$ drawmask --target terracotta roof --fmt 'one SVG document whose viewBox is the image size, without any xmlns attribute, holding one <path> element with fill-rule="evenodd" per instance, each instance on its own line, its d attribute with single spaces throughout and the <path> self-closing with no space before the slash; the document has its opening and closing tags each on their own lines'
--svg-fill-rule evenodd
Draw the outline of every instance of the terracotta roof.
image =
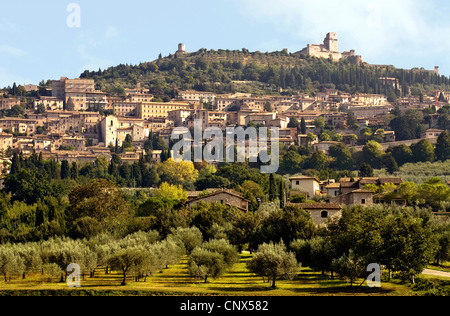
<svg viewBox="0 0 450 316">
<path fill-rule="evenodd" d="M 321 182 L 316 178 L 314 177 L 304 176 L 296 176 L 288 178 L 291 180 L 316 180 L 317 182 Z"/>
<path fill-rule="evenodd" d="M 298 204 L 293 204 L 291 205 L 296 205 L 305 210 L 317 210 L 332 209 L 336 210 L 337 209 L 342 209 L 341 205 L 340 204 L 332 203 L 300 203 Z"/>
<path fill-rule="evenodd" d="M 349 193 L 346 194 L 362 193 L 372 193 L 373 195 L 374 191 L 370 190 L 358 189 L 360 190 L 355 190 Z"/>
<path fill-rule="evenodd" d="M 346 188 L 359 187 L 358 182 L 341 182 L 341 186 L 342 188 Z"/>
<path fill-rule="evenodd" d="M 379 180 L 379 178 L 364 178 L 360 180 L 359 179 L 360 184 L 377 184 Z"/>
<path fill-rule="evenodd" d="M 399 184 L 403 183 L 403 180 L 400 178 L 380 178 L 379 180 L 381 184 L 391 183 L 395 184 Z"/>
<path fill-rule="evenodd" d="M 207 190 L 210 191 L 215 190 L 209 194 L 192 199 L 190 202 L 198 200 L 201 200 L 207 197 L 209 197 L 223 193 L 224 193 L 238 197 L 242 199 L 243 200 L 250 202 L 250 201 L 246 199 L 239 193 L 235 191 L 223 189 L 211 189 Z"/>
</svg>

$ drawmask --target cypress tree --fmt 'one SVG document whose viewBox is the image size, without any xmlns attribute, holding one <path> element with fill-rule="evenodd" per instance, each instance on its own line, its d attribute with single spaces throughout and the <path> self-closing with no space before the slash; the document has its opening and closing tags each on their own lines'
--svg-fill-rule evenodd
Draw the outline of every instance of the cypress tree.
<svg viewBox="0 0 450 316">
<path fill-rule="evenodd" d="M 270 174 L 269 181 L 269 199 L 270 201 L 274 201 L 276 199 L 277 193 L 276 187 L 275 178 L 273 174 Z"/>
<path fill-rule="evenodd" d="M 307 131 L 307 127 L 306 122 L 303 116 L 301 119 L 300 127 L 301 129 L 301 133 L 304 135 L 306 135 Z"/>
<path fill-rule="evenodd" d="M 45 208 L 46 208 L 41 202 L 39 203 L 38 204 L 36 209 L 35 222 L 35 227 L 37 227 L 44 223 L 45 221 Z"/>
<path fill-rule="evenodd" d="M 283 179 L 281 179 L 280 182 L 279 188 L 279 192 L 280 208 L 284 209 L 286 202 L 285 188 Z"/>
<path fill-rule="evenodd" d="M 69 179 L 71 177 L 71 173 L 70 166 L 67 160 L 63 160 L 61 164 L 61 171 L 60 173 L 61 179 Z"/>
<path fill-rule="evenodd" d="M 445 131 L 439 136 L 439 137 L 437 141 L 435 151 L 436 159 L 441 161 L 445 161 L 449 159 L 450 159 L 450 136 L 449 132 Z"/>
<path fill-rule="evenodd" d="M 21 167 L 21 162 L 18 154 L 16 153 L 13 154 L 13 155 L 11 167 L 10 174 L 16 174 L 20 171 Z"/>
<path fill-rule="evenodd" d="M 77 162 L 75 161 L 72 162 L 71 173 L 71 179 L 75 180 L 77 179 L 79 174 Z"/>
</svg>

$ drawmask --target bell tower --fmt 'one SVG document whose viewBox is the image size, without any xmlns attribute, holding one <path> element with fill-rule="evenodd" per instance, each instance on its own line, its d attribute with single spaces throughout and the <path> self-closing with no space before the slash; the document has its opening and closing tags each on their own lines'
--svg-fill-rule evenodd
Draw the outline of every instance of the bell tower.
<svg viewBox="0 0 450 316">
<path fill-rule="evenodd" d="M 338 52 L 338 40 L 337 33 L 328 33 L 324 41 L 324 47 L 328 50 L 332 52 Z"/>
</svg>

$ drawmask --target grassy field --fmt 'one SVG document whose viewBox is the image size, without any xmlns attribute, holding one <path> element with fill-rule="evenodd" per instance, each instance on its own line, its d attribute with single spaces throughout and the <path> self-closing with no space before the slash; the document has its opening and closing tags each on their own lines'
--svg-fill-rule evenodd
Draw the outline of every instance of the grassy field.
<svg viewBox="0 0 450 316">
<path fill-rule="evenodd" d="M 29 275 L 25 281 L 20 278 L 13 279 L 9 282 L 0 281 L 0 295 L 120 295 L 163 295 L 180 296 L 184 295 L 195 296 L 211 296 L 215 295 L 232 296 L 410 296 L 419 294 L 406 285 L 392 282 L 382 282 L 382 288 L 372 289 L 365 285 L 359 286 L 362 280 L 352 287 L 346 281 L 323 275 L 305 268 L 300 269 L 299 273 L 292 281 L 283 280 L 277 281 L 277 289 L 272 289 L 269 283 L 263 282 L 262 278 L 247 271 L 245 262 L 250 258 L 250 254 L 243 254 L 239 263 L 234 266 L 232 270 L 217 280 L 210 280 L 206 283 L 198 283 L 188 275 L 187 266 L 187 260 L 183 260 L 179 265 L 170 266 L 161 273 L 154 274 L 145 281 L 134 282 L 130 276 L 127 286 L 120 286 L 121 280 L 121 274 L 115 273 L 106 275 L 103 269 L 98 269 L 94 278 L 85 277 L 81 282 L 81 289 L 71 289 L 64 283 L 54 282 L 50 283 L 41 275 Z"/>
<path fill-rule="evenodd" d="M 375 176 L 380 177 L 399 177 L 403 179 L 406 183 L 407 181 L 415 183 L 419 185 L 423 183 L 433 177 L 438 177 L 445 181 L 450 180 L 450 161 L 446 161 L 444 162 L 438 162 L 430 163 L 432 162 L 420 163 L 410 163 L 406 164 L 398 169 L 400 170 L 391 175 L 384 169 L 378 170 L 374 170 Z"/>
</svg>

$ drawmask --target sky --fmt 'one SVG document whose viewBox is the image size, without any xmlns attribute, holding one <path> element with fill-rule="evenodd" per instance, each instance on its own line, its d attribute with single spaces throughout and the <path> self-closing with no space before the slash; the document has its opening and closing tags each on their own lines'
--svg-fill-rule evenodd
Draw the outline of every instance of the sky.
<svg viewBox="0 0 450 316">
<path fill-rule="evenodd" d="M 272 52 L 287 48 L 291 52 L 296 52 L 311 44 L 321 44 L 327 32 L 337 32 L 339 39 L 339 51 L 354 49 L 369 64 L 387 64 L 402 68 L 422 67 L 430 70 L 439 65 L 441 75 L 450 76 L 450 41 L 447 36 L 450 32 L 450 1 L 440 0 L 365 0 L 183 0 L 145 1 L 129 0 L 125 1 L 109 0 L 17 0 L 0 2 L 0 83 L 0 87 L 11 86 L 15 82 L 19 84 L 38 84 L 41 80 L 56 79 L 62 77 L 77 78 L 85 70 L 98 70 L 121 64 L 137 64 L 157 59 L 160 52 L 164 57 L 175 52 L 179 43 L 185 43 L 187 52 L 195 52 L 202 48 L 239 50 L 245 47 L 251 51 Z"/>
</svg>

